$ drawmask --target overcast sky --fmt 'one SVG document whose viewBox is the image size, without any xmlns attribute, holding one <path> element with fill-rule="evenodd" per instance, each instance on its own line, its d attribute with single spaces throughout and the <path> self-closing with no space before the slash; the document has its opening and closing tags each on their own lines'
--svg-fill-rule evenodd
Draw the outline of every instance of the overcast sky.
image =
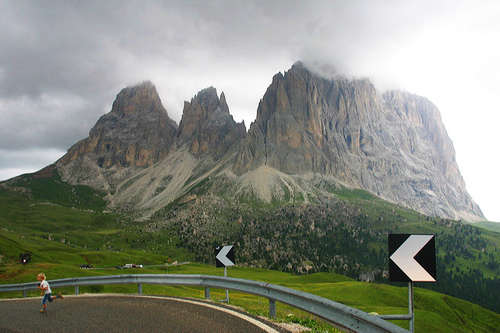
<svg viewBox="0 0 500 333">
<path fill-rule="evenodd" d="M 257 105 L 275 73 L 286 70 L 297 60 L 332 65 L 338 72 L 355 77 L 369 77 L 380 91 L 387 89 L 401 89 L 427 97 L 438 107 L 457 154 L 457 161 L 470 193 L 489 220 L 500 221 L 500 205 L 496 196 L 500 189 L 498 141 L 500 82 L 500 1 L 185 1 L 0 1 L 0 180 L 37 170 L 55 161 L 76 141 L 84 138 L 100 116 L 109 111 L 114 98 L 121 88 L 146 80 L 154 83 L 171 118 L 179 122 L 184 100 L 190 100 L 197 91 L 212 85 L 225 93 L 231 113 L 237 121 L 244 120 L 247 127 L 255 118 Z"/>
</svg>

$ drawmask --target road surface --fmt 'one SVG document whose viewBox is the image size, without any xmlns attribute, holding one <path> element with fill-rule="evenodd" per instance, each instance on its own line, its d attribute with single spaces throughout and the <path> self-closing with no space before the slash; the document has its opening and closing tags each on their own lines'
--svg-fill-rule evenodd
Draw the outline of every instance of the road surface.
<svg viewBox="0 0 500 333">
<path fill-rule="evenodd" d="M 220 332 L 280 332 L 257 320 L 230 310 L 232 314 L 223 311 L 217 306 L 196 301 L 168 298 L 152 297 L 118 296 L 69 296 L 62 300 L 57 300 L 48 304 L 48 309 L 46 313 L 39 313 L 41 298 L 20 299 L 4 301 L 0 301 L 0 332 L 146 332 L 205 332 L 209 333 Z"/>
</svg>

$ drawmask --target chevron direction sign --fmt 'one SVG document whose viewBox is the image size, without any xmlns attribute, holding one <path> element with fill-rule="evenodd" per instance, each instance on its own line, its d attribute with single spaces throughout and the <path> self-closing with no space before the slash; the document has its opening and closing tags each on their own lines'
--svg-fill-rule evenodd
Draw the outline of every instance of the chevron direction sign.
<svg viewBox="0 0 500 333">
<path fill-rule="evenodd" d="M 436 282 L 436 266 L 435 243 L 435 235 L 429 235 L 393 234 L 389 234 L 388 242 L 389 248 L 389 280 L 395 282 Z"/>
<path fill-rule="evenodd" d="M 215 251 L 216 259 L 216 267 L 224 267 L 231 266 L 235 265 L 234 253 L 234 249 L 233 245 L 226 245 L 228 246 L 219 247 L 221 246 L 216 247 Z"/>
</svg>

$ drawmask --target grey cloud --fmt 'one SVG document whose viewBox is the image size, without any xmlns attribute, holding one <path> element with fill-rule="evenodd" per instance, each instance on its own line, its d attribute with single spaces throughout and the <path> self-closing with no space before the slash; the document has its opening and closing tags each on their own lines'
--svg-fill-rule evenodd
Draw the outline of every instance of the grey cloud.
<svg viewBox="0 0 500 333">
<path fill-rule="evenodd" d="M 197 75 L 190 68 L 200 67 L 215 76 L 217 67 L 234 65 L 250 60 L 256 65 L 277 55 L 290 60 L 318 60 L 336 63 L 339 68 L 349 70 L 357 67 L 353 62 L 366 60 L 381 43 L 383 48 L 389 39 L 395 45 L 394 35 L 399 35 L 398 39 L 408 38 L 408 31 L 426 23 L 418 21 L 419 14 L 427 7 L 425 1 L 420 7 L 396 3 L 375 2 L 380 6 L 367 6 L 365 2 L 344 2 L 316 1 L 312 3 L 288 1 L 211 1 L 126 2 L 112 1 L 68 1 L 41 3 L 11 1 L 4 3 L 2 10 L 6 19 L 1 24 L 0 41 L 5 51 L 0 56 L 0 64 L 9 80 L 0 86 L 0 94 L 4 96 L 35 94 L 49 91 L 76 90 L 83 96 L 93 98 L 121 83 L 137 79 L 140 74 L 153 66 L 163 72 L 174 67 L 184 67 L 187 75 Z M 439 13 L 438 7 L 432 11 Z"/>
<path fill-rule="evenodd" d="M 22 98 L 0 101 L 0 122 L 2 126 L 0 149 L 11 151 L 30 149 L 52 148 L 61 150 L 65 150 L 77 140 L 88 136 L 88 130 L 92 124 L 81 119 L 86 110 L 93 106 L 77 96 L 43 95 L 38 97 L 23 96 Z"/>
<path fill-rule="evenodd" d="M 41 166 L 48 165 L 55 161 L 63 155 L 64 151 L 60 150 L 53 149 L 45 150 L 35 149 L 31 149 L 23 151 L 16 151 L 0 149 L 0 170 L 5 169 L 37 169 Z"/>
</svg>

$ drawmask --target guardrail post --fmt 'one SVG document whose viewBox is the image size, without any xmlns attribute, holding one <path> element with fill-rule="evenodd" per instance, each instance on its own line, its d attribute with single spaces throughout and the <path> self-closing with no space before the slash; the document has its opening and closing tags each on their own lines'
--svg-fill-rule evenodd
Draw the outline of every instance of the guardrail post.
<svg viewBox="0 0 500 333">
<path fill-rule="evenodd" d="M 75 285 L 75 295 L 79 295 L 79 285 Z"/>
<path fill-rule="evenodd" d="M 273 299 L 269 298 L 269 317 L 273 319 L 276 318 L 276 301 Z"/>
<path fill-rule="evenodd" d="M 138 285 L 138 294 L 141 295 L 142 295 L 142 285 L 140 282 Z"/>
<path fill-rule="evenodd" d="M 23 289 L 23 297 L 25 298 L 27 295 L 26 289 L 24 287 Z"/>
<path fill-rule="evenodd" d="M 210 288 L 206 287 L 205 288 L 205 299 L 209 300 L 210 298 Z"/>
</svg>

